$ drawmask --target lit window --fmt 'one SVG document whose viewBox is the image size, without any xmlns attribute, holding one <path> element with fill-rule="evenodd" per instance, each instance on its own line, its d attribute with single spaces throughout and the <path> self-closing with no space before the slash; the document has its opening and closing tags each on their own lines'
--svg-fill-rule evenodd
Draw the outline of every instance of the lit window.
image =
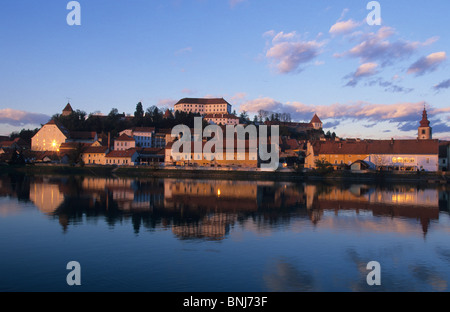
<svg viewBox="0 0 450 312">
<path fill-rule="evenodd" d="M 397 158 L 395 157 L 393 157 L 392 160 L 393 163 L 397 163 Z"/>
</svg>

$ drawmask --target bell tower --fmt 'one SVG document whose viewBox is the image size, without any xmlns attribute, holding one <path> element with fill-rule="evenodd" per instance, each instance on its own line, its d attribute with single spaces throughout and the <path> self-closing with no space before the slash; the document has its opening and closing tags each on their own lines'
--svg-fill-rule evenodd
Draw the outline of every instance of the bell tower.
<svg viewBox="0 0 450 312">
<path fill-rule="evenodd" d="M 420 120 L 420 125 L 418 129 L 418 139 L 421 140 L 431 140 L 432 138 L 432 128 L 430 127 L 430 123 L 427 116 L 427 112 L 425 106 L 424 108 L 422 118 L 421 122 Z"/>
</svg>

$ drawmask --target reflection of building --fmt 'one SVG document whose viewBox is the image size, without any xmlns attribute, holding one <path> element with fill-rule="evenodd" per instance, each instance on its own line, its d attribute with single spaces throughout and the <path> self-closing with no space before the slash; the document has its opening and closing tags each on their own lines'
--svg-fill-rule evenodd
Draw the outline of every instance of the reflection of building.
<svg viewBox="0 0 450 312">
<path fill-rule="evenodd" d="M 317 222 L 321 218 L 323 210 L 332 210 L 337 212 L 343 210 L 353 210 L 357 212 L 365 210 L 370 211 L 376 216 L 381 216 L 402 217 L 421 220 L 424 232 L 427 232 L 430 220 L 437 220 L 439 217 L 439 193 L 437 189 L 427 189 L 423 190 L 408 186 L 398 186 L 391 189 L 381 189 L 371 188 L 361 185 L 355 185 L 348 189 L 341 189 L 336 187 L 328 188 L 321 186 L 309 185 L 305 190 L 307 198 L 307 208 L 311 210 L 312 214 L 313 222 Z"/>
<path fill-rule="evenodd" d="M 52 213 L 64 202 L 64 195 L 60 191 L 58 184 L 52 184 L 45 180 L 44 181 L 32 182 L 30 186 L 30 200 L 38 207 L 41 212 L 48 214 Z"/>
<path fill-rule="evenodd" d="M 235 214 L 215 213 L 211 215 L 207 215 L 198 222 L 194 223 L 188 223 L 180 225 L 174 225 L 172 228 L 172 232 L 176 235 L 181 238 L 189 239 L 196 238 L 203 238 L 213 240 L 219 240 L 224 238 L 228 233 L 230 229 L 230 225 L 234 224 L 237 218 Z"/>
<path fill-rule="evenodd" d="M 182 205 L 188 205 L 192 207 L 206 207 L 217 208 L 223 211 L 229 212 L 238 210 L 251 211 L 256 211 L 258 207 L 257 204 L 257 184 L 252 182 L 237 181 L 189 180 L 178 180 L 166 179 L 164 182 L 164 190 L 165 197 L 164 206 L 167 208 L 173 208 Z"/>
</svg>

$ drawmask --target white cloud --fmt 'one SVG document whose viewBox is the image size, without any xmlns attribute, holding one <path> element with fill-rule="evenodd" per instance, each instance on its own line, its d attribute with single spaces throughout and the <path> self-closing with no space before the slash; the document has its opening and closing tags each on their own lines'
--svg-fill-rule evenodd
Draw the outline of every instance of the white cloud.
<svg viewBox="0 0 450 312">
<path fill-rule="evenodd" d="M 323 42 L 319 42 L 315 40 L 306 41 L 302 41 L 296 33 L 295 31 L 288 33 L 280 32 L 276 34 L 274 31 L 269 31 L 264 34 L 264 36 L 271 36 L 272 40 L 269 48 L 265 56 L 272 61 L 278 72 L 283 74 L 295 72 L 299 72 L 302 70 L 301 66 L 311 61 L 321 53 L 321 48 L 324 44 Z"/>
<path fill-rule="evenodd" d="M 350 33 L 352 31 L 360 25 L 360 23 L 356 22 L 351 19 L 350 20 L 344 21 L 340 21 L 336 23 L 330 28 L 329 33 L 333 35 L 337 35 Z"/>
<path fill-rule="evenodd" d="M 362 63 L 377 61 L 383 66 L 391 64 L 396 60 L 399 60 L 408 57 L 420 47 L 426 46 L 434 43 L 437 39 L 437 37 L 430 38 L 424 42 L 413 41 L 409 41 L 401 39 L 397 39 L 391 40 L 396 31 L 392 27 L 384 26 L 379 29 L 376 33 L 358 33 L 357 37 L 359 43 L 351 48 L 350 50 L 343 53 L 335 53 L 335 57 L 342 57 L 346 56 L 359 58 Z"/>
<path fill-rule="evenodd" d="M 50 116 L 44 114 L 28 112 L 9 108 L 0 109 L 0 124 L 6 124 L 14 126 L 35 125 L 45 124 L 50 120 Z"/>
<path fill-rule="evenodd" d="M 354 75 L 356 77 L 368 76 L 376 74 L 376 69 L 378 66 L 378 64 L 374 63 L 367 63 L 360 65 Z"/>
<path fill-rule="evenodd" d="M 428 72 L 432 72 L 436 70 L 440 64 L 444 62 L 446 59 L 446 53 L 444 52 L 437 52 L 429 55 L 425 57 L 420 58 L 420 59 L 410 66 L 407 72 L 409 74 L 415 74 L 416 76 L 420 76 Z"/>
</svg>

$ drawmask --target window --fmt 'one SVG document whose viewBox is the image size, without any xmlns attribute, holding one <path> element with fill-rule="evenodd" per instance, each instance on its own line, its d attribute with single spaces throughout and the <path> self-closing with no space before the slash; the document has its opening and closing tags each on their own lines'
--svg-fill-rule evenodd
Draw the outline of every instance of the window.
<svg viewBox="0 0 450 312">
<path fill-rule="evenodd" d="M 426 134 L 426 130 L 424 129 L 422 129 L 422 134 L 425 135 Z"/>
<path fill-rule="evenodd" d="M 397 158 L 395 157 L 393 157 L 392 160 L 393 163 L 397 163 Z"/>
<path fill-rule="evenodd" d="M 429 164 L 430 162 L 430 158 L 426 158 L 426 163 Z"/>
</svg>

